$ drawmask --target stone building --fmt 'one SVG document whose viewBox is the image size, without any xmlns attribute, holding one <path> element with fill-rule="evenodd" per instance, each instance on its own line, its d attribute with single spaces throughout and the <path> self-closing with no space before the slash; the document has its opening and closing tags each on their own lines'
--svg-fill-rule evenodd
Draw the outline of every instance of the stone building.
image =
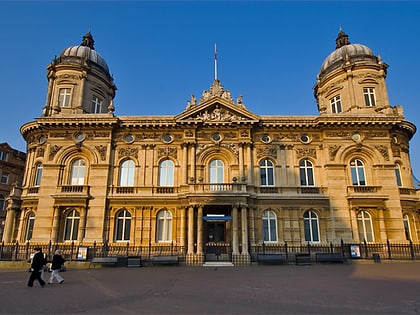
<svg viewBox="0 0 420 315">
<path fill-rule="evenodd" d="M 420 229 L 417 194 L 413 184 L 409 153 L 409 142 L 416 130 L 415 126 L 404 118 L 402 106 L 390 106 L 386 87 L 387 65 L 366 46 L 350 43 L 346 34 L 340 30 L 336 42 L 336 48 L 324 61 L 313 87 L 319 111 L 318 116 L 265 116 L 250 112 L 242 101 L 242 97 L 233 98 L 217 78 L 197 99 L 193 95 L 185 108 L 176 116 L 115 116 L 113 99 L 117 89 L 106 62 L 94 48 L 94 42 L 90 32 L 84 36 L 81 45 L 67 47 L 47 68 L 48 88 L 46 102 L 41 117 L 22 126 L 21 132 L 28 146 L 21 210 L 9 209 L 7 220 L 12 225 L 2 239 L 6 242 L 20 241 L 89 244 L 115 244 L 128 242 L 135 245 L 171 245 L 183 248 L 187 265 L 199 264 L 211 258 L 210 248 L 224 248 L 222 258 L 237 264 L 248 264 L 255 244 L 289 244 L 357 242 L 396 242 L 419 241 Z"/>
<path fill-rule="evenodd" d="M 0 146 L 0 215 L 0 239 L 2 236 L 4 231 L 6 215 L 7 210 L 9 207 L 19 211 L 20 207 L 20 199 L 21 189 L 25 167 L 25 162 L 26 154 L 18 150 L 11 148 L 8 143 L 1 143 Z"/>
</svg>

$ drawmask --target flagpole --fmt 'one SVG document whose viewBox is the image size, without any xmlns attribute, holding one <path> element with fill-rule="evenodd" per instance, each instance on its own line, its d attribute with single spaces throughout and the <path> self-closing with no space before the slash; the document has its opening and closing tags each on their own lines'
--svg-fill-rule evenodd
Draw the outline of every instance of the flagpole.
<svg viewBox="0 0 420 315">
<path fill-rule="evenodd" d="M 218 80 L 217 69 L 217 53 L 216 42 L 214 45 L 214 79 L 217 80 Z"/>
</svg>

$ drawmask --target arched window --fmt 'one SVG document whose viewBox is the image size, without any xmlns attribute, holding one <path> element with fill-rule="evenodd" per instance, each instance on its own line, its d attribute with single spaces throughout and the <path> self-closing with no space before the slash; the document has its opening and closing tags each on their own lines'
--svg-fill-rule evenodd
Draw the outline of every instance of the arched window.
<svg viewBox="0 0 420 315">
<path fill-rule="evenodd" d="M 396 182 L 398 187 L 402 187 L 403 185 L 401 175 L 400 165 L 396 163 L 395 168 Z"/>
<path fill-rule="evenodd" d="M 26 241 L 30 241 L 32 238 L 34 226 L 35 216 L 36 215 L 32 212 L 31 211 L 27 217 L 27 224 L 25 238 Z"/>
<path fill-rule="evenodd" d="M 362 186 L 366 185 L 365 174 L 364 165 L 362 161 L 358 159 L 353 159 L 350 163 L 352 181 L 352 185 L 361 186 Z"/>
<path fill-rule="evenodd" d="M 134 186 L 134 182 L 135 166 L 134 161 L 130 160 L 126 160 L 120 164 L 120 169 L 119 186 Z"/>
<path fill-rule="evenodd" d="M 35 169 L 34 186 L 36 187 L 40 186 L 41 182 L 43 168 L 43 164 L 41 163 L 37 163 Z"/>
<path fill-rule="evenodd" d="M 301 160 L 299 165 L 300 169 L 300 180 L 301 186 L 314 186 L 314 176 L 313 167 L 312 163 L 308 160 Z"/>
<path fill-rule="evenodd" d="M 261 186 L 274 186 L 274 167 L 273 163 L 269 160 L 265 159 L 260 162 L 260 176 Z"/>
<path fill-rule="evenodd" d="M 64 237 L 64 241 L 70 241 L 77 240 L 77 236 L 79 227 L 80 216 L 78 211 L 74 210 L 71 210 L 67 215 L 65 220 Z"/>
<path fill-rule="evenodd" d="M 410 226 L 409 217 L 406 213 L 403 217 L 404 230 L 405 232 L 406 240 L 412 240 L 411 235 L 411 231 Z"/>
<path fill-rule="evenodd" d="M 5 210 L 6 204 L 5 199 L 3 195 L 0 195 L 0 211 Z"/>
<path fill-rule="evenodd" d="M 116 241 L 129 241 L 130 239 L 131 218 L 131 214 L 126 210 L 122 210 L 117 214 L 116 221 L 116 228 L 115 237 Z"/>
<path fill-rule="evenodd" d="M 265 210 L 262 215 L 263 233 L 263 241 L 266 242 L 277 242 L 277 219 L 276 215 L 273 211 L 269 210 Z"/>
<path fill-rule="evenodd" d="M 370 214 L 366 211 L 360 211 L 357 216 L 357 218 L 359 234 L 360 241 L 373 242 L 374 242 L 374 239 L 372 222 Z"/>
<path fill-rule="evenodd" d="M 160 210 L 157 216 L 157 235 L 156 237 L 158 242 L 168 242 L 172 241 L 172 213 L 167 210 Z"/>
<path fill-rule="evenodd" d="M 316 213 L 312 211 L 306 211 L 303 216 L 304 220 L 304 225 L 305 241 L 308 242 L 318 242 L 320 241 L 319 230 L 319 226 L 318 217 Z"/>
<path fill-rule="evenodd" d="M 71 170 L 70 185 L 84 185 L 85 179 L 86 168 L 86 164 L 84 160 L 80 159 L 78 159 L 73 162 L 71 166 Z"/>
<path fill-rule="evenodd" d="M 210 172 L 209 176 L 210 180 L 210 183 L 224 183 L 224 165 L 222 161 L 220 160 L 212 160 L 210 163 Z M 211 185 L 210 188 L 212 190 L 222 190 L 224 186 L 220 185 Z"/>
<path fill-rule="evenodd" d="M 159 186 L 174 186 L 174 162 L 168 159 L 166 160 L 165 160 L 160 163 L 159 172 Z"/>
</svg>

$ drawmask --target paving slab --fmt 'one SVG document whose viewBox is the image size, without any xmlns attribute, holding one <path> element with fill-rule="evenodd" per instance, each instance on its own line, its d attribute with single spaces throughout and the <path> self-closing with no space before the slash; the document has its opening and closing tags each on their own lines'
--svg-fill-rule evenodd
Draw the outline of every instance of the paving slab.
<svg viewBox="0 0 420 315">
<path fill-rule="evenodd" d="M 0 270 L 0 314 L 416 314 L 420 313 L 420 262 L 400 262 L 398 263 L 364 264 L 314 264 L 306 266 L 286 265 L 253 265 L 249 267 L 199 267 L 165 266 L 135 268 L 115 267 L 88 269 L 70 269 L 62 274 L 65 279 L 64 284 L 47 285 L 42 289 L 37 282 L 32 288 L 26 287 L 29 273 L 22 270 Z"/>
</svg>

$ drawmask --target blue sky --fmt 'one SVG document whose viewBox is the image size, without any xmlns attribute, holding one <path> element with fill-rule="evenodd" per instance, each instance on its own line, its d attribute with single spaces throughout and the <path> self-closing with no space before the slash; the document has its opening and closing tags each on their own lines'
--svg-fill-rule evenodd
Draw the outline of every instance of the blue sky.
<svg viewBox="0 0 420 315">
<path fill-rule="evenodd" d="M 214 79 L 213 48 L 217 42 L 218 77 L 226 89 L 231 91 L 233 98 L 243 94 L 243 102 L 250 111 L 260 115 L 319 115 L 313 93 L 313 87 L 322 62 L 335 48 L 335 40 L 340 27 L 349 35 L 350 42 L 367 45 L 389 65 L 387 85 L 391 105 L 403 105 L 406 119 L 420 127 L 420 114 L 417 108 L 420 101 L 420 64 L 419 60 L 420 42 L 420 2 L 416 1 L 210 1 L 71 1 L 0 1 L 0 38 L 1 42 L 0 61 L 0 82 L 3 116 L 0 126 L 0 142 L 7 142 L 14 148 L 25 151 L 26 145 L 19 132 L 20 126 L 40 116 L 44 105 L 47 91 L 46 66 L 67 47 L 80 44 L 84 33 L 91 31 L 95 41 L 95 49 L 105 58 L 118 88 L 115 103 L 116 115 L 176 115 L 183 111 L 192 93 L 199 99 L 203 90 L 209 88 Z M 416 134 L 410 144 L 413 171 L 420 179 L 420 135 Z"/>
</svg>

